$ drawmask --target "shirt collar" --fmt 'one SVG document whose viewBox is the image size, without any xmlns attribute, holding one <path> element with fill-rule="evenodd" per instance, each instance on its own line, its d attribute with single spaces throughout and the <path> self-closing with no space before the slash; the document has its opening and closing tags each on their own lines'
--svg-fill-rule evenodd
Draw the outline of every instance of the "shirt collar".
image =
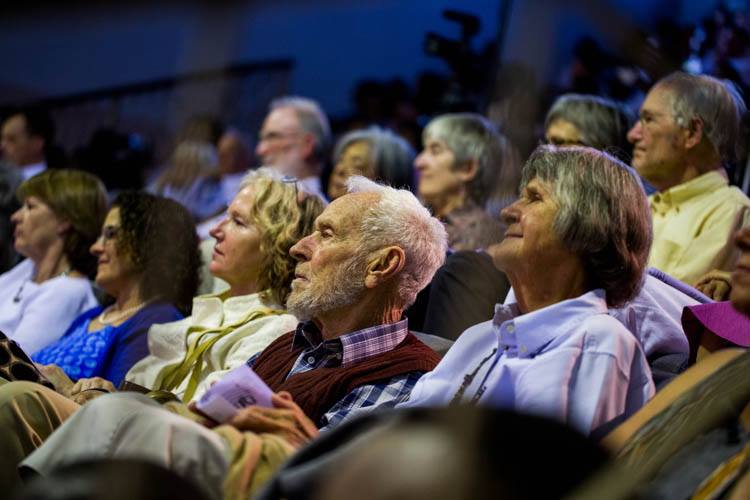
<svg viewBox="0 0 750 500">
<path fill-rule="evenodd" d="M 40 162 L 38 163 L 30 164 L 19 167 L 24 180 L 26 180 L 43 171 L 46 170 L 47 167 L 45 162 Z"/>
<path fill-rule="evenodd" d="M 193 306 L 191 315 L 193 319 L 193 324 L 211 328 L 216 328 L 236 323 L 243 320 L 251 311 L 265 306 L 274 309 L 284 309 L 280 306 L 264 302 L 262 292 L 232 297 L 227 297 L 227 291 L 220 293 L 200 296 L 193 299 Z"/>
<path fill-rule="evenodd" d="M 557 332 L 566 331 L 579 325 L 584 315 L 603 314 L 608 313 L 604 290 L 596 289 L 573 299 L 569 299 L 521 316 L 516 303 L 496 305 L 493 325 L 498 336 L 499 349 L 511 352 L 522 358 L 530 358 L 535 356 L 557 337 Z"/>
<path fill-rule="evenodd" d="M 685 202 L 692 198 L 712 192 L 728 185 L 728 179 L 717 169 L 663 191 L 655 193 L 650 196 L 650 202 L 653 209 L 662 211 Z"/>
<path fill-rule="evenodd" d="M 324 341 L 318 328 L 312 321 L 300 323 L 296 329 L 293 341 L 293 348 L 312 349 L 317 349 L 322 346 L 331 351 L 341 352 L 341 366 L 345 366 L 359 362 L 376 355 L 391 351 L 406 338 L 408 331 L 408 320 L 404 319 L 396 323 L 378 325 L 366 328 L 332 339 Z"/>
</svg>

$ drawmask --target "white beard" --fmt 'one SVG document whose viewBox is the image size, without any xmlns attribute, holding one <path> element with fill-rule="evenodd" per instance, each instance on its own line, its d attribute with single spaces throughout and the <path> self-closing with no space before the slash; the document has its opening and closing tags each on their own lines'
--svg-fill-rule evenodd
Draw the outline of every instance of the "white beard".
<svg viewBox="0 0 750 500">
<path fill-rule="evenodd" d="M 341 265 L 335 272 L 331 280 L 313 285 L 312 281 L 308 282 L 308 286 L 301 289 L 293 289 L 287 300 L 287 310 L 301 321 L 308 321 L 319 314 L 345 307 L 357 302 L 365 289 L 364 278 L 366 267 L 366 255 L 359 255 L 351 258 Z"/>
</svg>

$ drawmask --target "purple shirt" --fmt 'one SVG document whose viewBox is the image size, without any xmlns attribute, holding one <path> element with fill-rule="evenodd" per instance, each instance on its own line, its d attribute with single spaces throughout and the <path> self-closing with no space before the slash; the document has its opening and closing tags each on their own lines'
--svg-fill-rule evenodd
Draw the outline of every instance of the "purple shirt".
<svg viewBox="0 0 750 500">
<path fill-rule="evenodd" d="M 422 377 L 415 387 L 408 402 L 403 407 L 442 406 L 457 402 L 472 402 L 550 417 L 568 424 L 587 434 L 613 419 L 631 415 L 653 396 L 654 388 L 650 370 L 640 344 L 624 325 L 609 315 L 603 290 L 594 290 L 574 299 L 570 299 L 520 316 L 517 304 L 497 305 L 493 320 L 475 325 L 462 334 L 435 369 Z"/>
</svg>

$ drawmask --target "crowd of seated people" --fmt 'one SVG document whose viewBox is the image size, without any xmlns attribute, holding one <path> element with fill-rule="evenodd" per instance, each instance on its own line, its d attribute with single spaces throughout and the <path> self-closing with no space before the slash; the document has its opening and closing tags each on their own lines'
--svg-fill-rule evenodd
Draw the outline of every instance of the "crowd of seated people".
<svg viewBox="0 0 750 500">
<path fill-rule="evenodd" d="M 411 497 L 430 490 L 452 499 L 494 490 L 518 498 L 564 494 L 612 459 L 595 443 L 625 425 L 690 367 L 702 362 L 704 351 L 750 346 L 750 199 L 730 183 L 724 167 L 737 156 L 745 105 L 730 85 L 712 77 L 677 72 L 654 83 L 635 121 L 615 102 L 596 95 L 561 95 L 547 113 L 542 144 L 523 163 L 514 145 L 479 113 L 451 113 L 433 117 L 426 125 L 419 155 L 396 133 L 375 126 L 343 134 L 331 152 L 332 136 L 324 110 L 312 99 L 292 95 L 273 100 L 258 135 L 255 166 L 249 141 L 235 128 L 200 141 L 185 137 L 147 191 L 124 191 L 111 198 L 96 176 L 73 169 L 40 168 L 28 175 L 14 155 L 20 135 L 30 150 L 43 150 L 44 140 L 15 114 L 5 120 L 2 145 L 20 208 L 11 217 L 14 250 L 25 258 L 0 276 L 0 343 L 25 351 L 38 378 L 0 379 L 0 484 L 19 491 L 85 459 L 106 468 L 141 460 L 172 470 L 209 498 L 343 497 L 356 484 L 372 484 L 367 493 L 378 498 L 380 474 L 396 477 L 381 494 Z M 561 452 L 586 454 L 586 465 L 573 474 L 557 474 L 550 484 L 523 488 L 520 471 L 493 478 L 490 469 L 465 467 L 473 459 L 508 468 L 530 469 L 541 449 L 531 436 L 527 453 L 517 435 L 506 443 L 517 462 L 486 449 L 503 446 L 501 434 L 475 435 L 493 420 L 509 432 L 556 434 L 565 444 Z M 247 405 L 220 422 L 198 409 L 197 402 L 216 384 L 247 366 L 271 389 L 270 406 Z M 449 480 L 464 487 L 455 497 L 440 491 Z M 392 447 L 399 460 L 383 464 Z"/>
</svg>

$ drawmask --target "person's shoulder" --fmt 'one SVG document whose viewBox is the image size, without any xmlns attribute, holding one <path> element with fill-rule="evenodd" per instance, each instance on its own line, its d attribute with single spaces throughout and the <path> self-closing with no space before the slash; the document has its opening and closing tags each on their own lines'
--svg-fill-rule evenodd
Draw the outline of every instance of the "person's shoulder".
<svg viewBox="0 0 750 500">
<path fill-rule="evenodd" d="M 584 351 L 595 352 L 606 354 L 611 354 L 616 356 L 625 349 L 632 349 L 638 342 L 635 336 L 616 318 L 608 314 L 596 314 L 585 317 L 580 326 L 579 333 L 582 337 L 582 348 Z"/>
<path fill-rule="evenodd" d="M 444 359 L 464 355 L 468 352 L 478 351 L 497 344 L 498 340 L 493 325 L 493 320 L 488 320 L 469 327 L 457 338 L 445 355 Z"/>
<path fill-rule="evenodd" d="M 727 185 L 710 193 L 709 195 L 715 206 L 720 209 L 733 211 L 737 210 L 750 208 L 750 198 L 741 190 L 737 186 Z"/>
<path fill-rule="evenodd" d="M 630 308 L 643 309 L 655 309 L 659 310 L 674 309 L 681 313 L 683 307 L 698 304 L 697 300 L 680 290 L 649 274 L 647 274 L 644 280 L 643 285 L 639 292 L 628 302 L 620 308 L 609 310 L 616 316 L 619 311 L 626 311 Z"/>
<path fill-rule="evenodd" d="M 183 315 L 173 304 L 165 302 L 156 302 L 154 303 L 148 304 L 141 309 L 137 315 L 138 319 L 142 322 L 144 321 L 161 323 L 172 322 L 183 319 Z"/>
<path fill-rule="evenodd" d="M 79 304 L 74 307 L 86 307 L 85 303 L 92 305 L 96 302 L 91 282 L 86 277 L 75 277 L 62 276 L 45 281 L 38 289 L 38 297 L 47 299 L 59 304 L 74 304 Z"/>
<path fill-rule="evenodd" d="M 0 275 L 0 283 L 8 283 L 28 279 L 30 279 L 33 271 L 33 263 L 28 258 L 21 261 L 4 273 Z"/>
</svg>

